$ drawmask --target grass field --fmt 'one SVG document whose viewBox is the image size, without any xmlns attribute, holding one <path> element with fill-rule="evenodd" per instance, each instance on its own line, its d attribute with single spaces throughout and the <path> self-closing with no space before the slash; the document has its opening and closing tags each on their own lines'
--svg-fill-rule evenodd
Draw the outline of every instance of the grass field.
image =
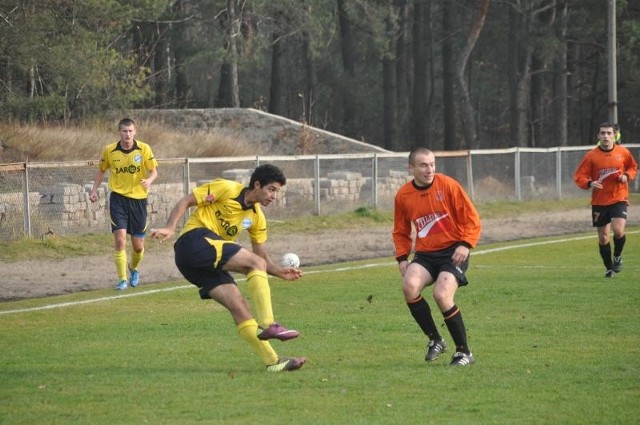
<svg viewBox="0 0 640 425">
<path fill-rule="evenodd" d="M 429 365 L 424 360 L 425 341 L 402 299 L 398 270 L 391 259 L 342 264 L 307 269 L 305 277 L 295 284 L 272 279 L 273 302 L 278 320 L 303 332 L 297 340 L 273 343 L 279 354 L 305 356 L 310 360 L 300 371 L 270 375 L 237 334 L 228 314 L 214 303 L 198 300 L 197 291 L 182 281 L 145 286 L 120 295 L 108 290 L 0 304 L 0 424 L 530 424 L 638 424 L 640 418 L 640 228 L 628 228 L 624 270 L 613 279 L 604 280 L 594 234 L 570 236 L 479 247 L 474 253 L 468 274 L 472 284 L 458 292 L 457 301 L 462 310 L 477 363 L 464 369 L 447 366 L 449 355 Z M 450 338 L 440 316 L 436 317 L 449 343 Z"/>
</svg>

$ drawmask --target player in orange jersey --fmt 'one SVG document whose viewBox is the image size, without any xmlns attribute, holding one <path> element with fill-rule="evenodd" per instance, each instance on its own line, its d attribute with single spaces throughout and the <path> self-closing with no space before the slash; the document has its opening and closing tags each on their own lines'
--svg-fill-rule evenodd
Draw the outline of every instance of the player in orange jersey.
<svg viewBox="0 0 640 425">
<path fill-rule="evenodd" d="M 393 239 L 396 257 L 403 280 L 402 285 L 405 300 L 413 317 L 429 340 L 425 360 L 430 361 L 437 359 L 447 346 L 434 321 L 428 304 L 421 293 L 428 286 L 433 285 L 433 296 L 456 347 L 451 363 L 452 367 L 473 364 L 475 359 L 468 346 L 466 330 L 460 310 L 453 300 L 458 287 L 467 285 L 468 281 L 465 275 L 469 261 L 470 248 L 475 247 L 480 237 L 481 227 L 479 215 L 474 205 L 460 184 L 452 178 L 436 172 L 434 152 L 422 147 L 417 147 L 409 154 L 409 168 L 413 175 L 413 180 L 403 185 L 395 195 Z M 412 261 L 408 260 L 413 246 L 415 255 Z M 415 232 L 415 245 L 412 240 L 413 228 Z"/>
<path fill-rule="evenodd" d="M 609 278 L 622 271 L 622 253 L 626 241 L 625 230 L 629 200 L 629 192 L 628 183 L 635 178 L 638 166 L 629 150 L 616 142 L 615 137 L 615 126 L 610 123 L 604 123 L 599 126 L 598 138 L 599 142 L 598 146 L 586 153 L 576 170 L 574 176 L 574 181 L 578 187 L 592 191 L 591 199 L 592 211 L 592 225 L 597 228 L 599 249 L 605 268 L 605 277 Z M 614 248 L 612 257 L 610 238 L 610 231 L 613 231 L 613 242 Z"/>
</svg>

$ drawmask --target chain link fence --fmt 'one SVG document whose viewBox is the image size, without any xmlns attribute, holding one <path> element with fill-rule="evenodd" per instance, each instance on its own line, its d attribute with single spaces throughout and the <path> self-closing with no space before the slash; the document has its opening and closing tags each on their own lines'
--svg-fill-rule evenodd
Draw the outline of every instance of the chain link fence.
<svg viewBox="0 0 640 425">
<path fill-rule="evenodd" d="M 395 191 L 410 178 L 407 168 L 408 153 L 365 153 L 361 154 L 163 159 L 159 160 L 159 177 L 150 188 L 148 207 L 150 228 L 163 225 L 175 203 L 197 185 L 215 178 L 226 178 L 247 184 L 253 168 L 263 163 L 270 163 L 282 168 L 287 178 L 287 184 L 280 192 L 276 203 L 265 209 L 268 218 L 281 220 L 308 215 L 328 215 L 352 211 L 363 207 L 381 210 L 392 210 Z M 107 179 L 99 190 L 100 200 L 94 204 L 88 200 L 97 166 L 97 161 L 59 163 L 32 163 L 0 164 L 0 240 L 7 241 L 29 237 L 38 238 L 50 234 L 58 235 L 103 232 L 110 232 Z M 553 200 L 574 197 L 589 197 L 588 193 L 576 187 L 573 181 L 573 173 L 589 146 L 554 148 L 520 148 L 450 152 L 437 152 L 437 171 L 451 176 L 460 181 L 475 202 Z M 640 144 L 625 144 L 636 158 L 640 157 Z M 632 190 L 638 191 L 638 178 L 632 184 Z"/>
</svg>

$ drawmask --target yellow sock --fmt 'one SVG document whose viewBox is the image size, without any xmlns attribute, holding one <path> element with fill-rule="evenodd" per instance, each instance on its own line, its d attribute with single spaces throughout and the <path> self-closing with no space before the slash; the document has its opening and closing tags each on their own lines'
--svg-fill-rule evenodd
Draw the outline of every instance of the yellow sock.
<svg viewBox="0 0 640 425">
<path fill-rule="evenodd" d="M 132 259 L 129 267 L 130 267 L 131 270 L 136 270 L 144 256 L 144 248 L 141 252 L 132 251 L 131 256 Z"/>
<path fill-rule="evenodd" d="M 247 274 L 247 282 L 249 291 L 251 295 L 256 313 L 256 318 L 260 327 L 265 328 L 272 324 L 274 320 L 269 283 L 266 272 L 254 270 Z"/>
<path fill-rule="evenodd" d="M 250 319 L 239 324 L 237 327 L 238 332 L 242 339 L 249 343 L 252 348 L 260 357 L 266 366 L 276 364 L 278 360 L 278 356 L 269 342 L 261 340 L 257 338 L 258 323 L 254 319 Z"/>
<path fill-rule="evenodd" d="M 117 273 L 119 280 L 127 280 L 127 258 L 126 251 L 114 251 L 114 259 Z"/>
</svg>

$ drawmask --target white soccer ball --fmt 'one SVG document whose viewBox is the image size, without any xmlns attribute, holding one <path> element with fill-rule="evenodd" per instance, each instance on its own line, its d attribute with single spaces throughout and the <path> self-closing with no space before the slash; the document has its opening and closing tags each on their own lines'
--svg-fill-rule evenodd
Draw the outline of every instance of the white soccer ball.
<svg viewBox="0 0 640 425">
<path fill-rule="evenodd" d="M 294 253 L 287 253 L 282 257 L 281 264 L 284 267 L 290 267 L 299 268 L 300 264 L 300 260 L 298 256 Z"/>
</svg>

